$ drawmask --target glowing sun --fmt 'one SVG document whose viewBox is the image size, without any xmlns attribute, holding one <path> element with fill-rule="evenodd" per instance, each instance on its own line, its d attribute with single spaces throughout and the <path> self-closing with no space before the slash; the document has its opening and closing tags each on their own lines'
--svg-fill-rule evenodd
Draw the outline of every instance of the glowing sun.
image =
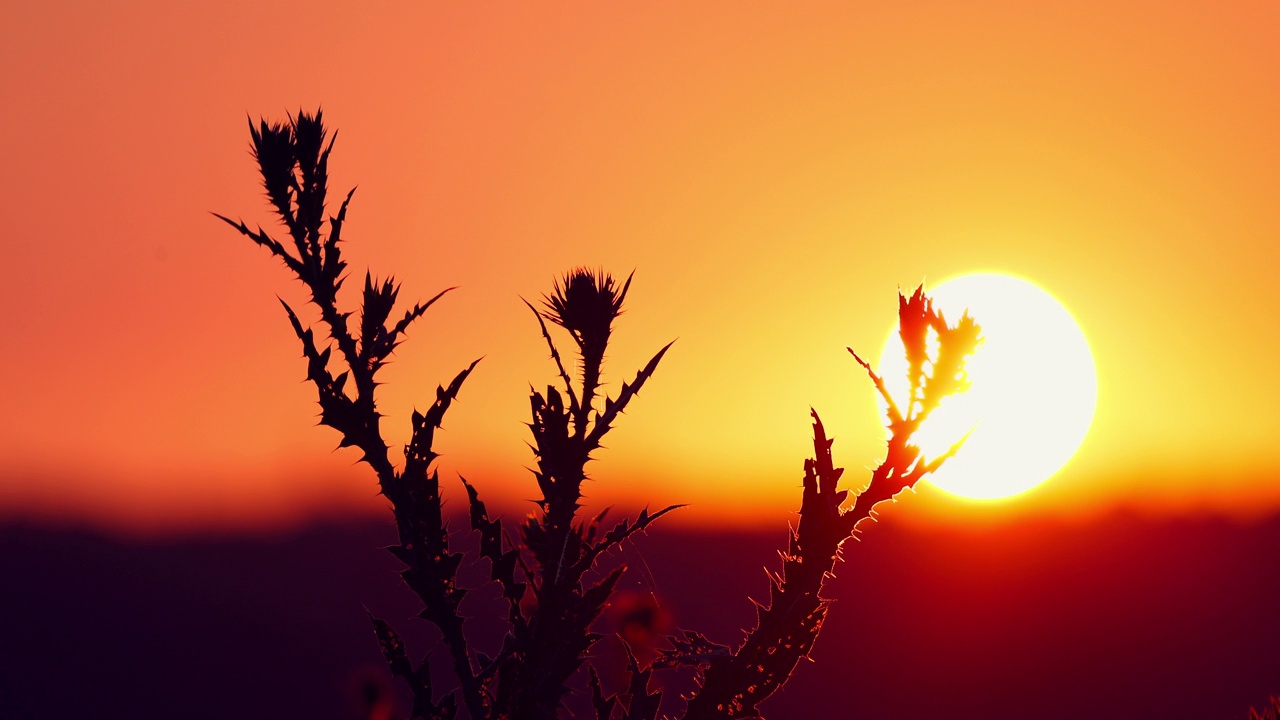
<svg viewBox="0 0 1280 720">
<path fill-rule="evenodd" d="M 1002 274 L 967 274 L 925 290 L 952 325 L 967 309 L 982 327 L 984 342 L 969 361 L 970 390 L 946 400 L 925 422 L 916 437 L 925 457 L 937 457 L 970 430 L 974 431 L 959 453 L 928 479 L 946 492 L 972 499 L 993 500 L 1020 494 L 1049 478 L 1070 459 L 1084 439 L 1094 414 L 1097 392 L 1096 372 L 1087 340 L 1069 312 L 1046 291 L 1025 280 Z M 907 397 L 906 364 L 902 343 L 895 329 L 887 341 L 880 362 L 880 373 L 895 398 Z"/>
</svg>

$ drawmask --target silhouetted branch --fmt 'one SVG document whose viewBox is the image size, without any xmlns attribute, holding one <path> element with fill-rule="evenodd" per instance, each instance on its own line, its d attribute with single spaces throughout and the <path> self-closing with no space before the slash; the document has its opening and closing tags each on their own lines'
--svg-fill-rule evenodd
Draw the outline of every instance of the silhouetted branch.
<svg viewBox="0 0 1280 720">
<path fill-rule="evenodd" d="M 628 659 L 628 667 L 630 678 L 628 689 L 629 697 L 624 720 L 655 720 L 660 707 L 662 696 L 661 692 L 649 692 L 648 687 L 653 671 L 652 669 L 641 669 L 634 654 L 629 645 L 623 642 Z"/>
<path fill-rule="evenodd" d="M 530 303 L 522 298 L 525 303 L 533 313 L 539 324 L 542 335 L 548 347 L 551 359 L 555 362 L 559 375 L 570 398 L 570 413 L 576 417 L 579 413 L 579 403 L 571 379 L 564 366 L 561 356 L 548 331 L 542 314 Z"/>
<path fill-rule="evenodd" d="M 832 466 L 829 441 L 817 413 L 813 411 L 815 457 L 806 461 L 799 529 L 792 531 L 781 574 L 770 574 L 770 593 L 768 606 L 754 601 L 758 624 L 735 653 L 710 656 L 704 665 L 702 686 L 689 703 L 684 718 L 748 718 L 757 716 L 757 705 L 778 689 L 789 678 L 799 660 L 810 651 L 826 614 L 829 602 L 819 596 L 823 580 L 832 570 L 841 544 L 852 531 L 852 519 L 841 515 L 839 507 L 847 492 L 834 489 L 844 469 Z"/>
<path fill-rule="evenodd" d="M 610 430 L 618 415 L 623 412 L 634 396 L 638 395 L 640 390 L 656 369 L 663 356 L 675 342 L 673 341 L 663 347 L 637 374 L 634 380 L 629 384 L 624 382 L 616 400 L 606 398 L 604 411 L 597 416 L 588 438 L 588 444 L 591 449 L 597 448 L 606 433 Z"/>
<path fill-rule="evenodd" d="M 618 545 L 635 534 L 644 531 L 650 524 L 669 512 L 687 506 L 682 504 L 667 506 L 651 516 L 644 507 L 633 525 L 629 519 L 624 519 L 610 531 L 597 543 L 591 543 L 592 537 L 587 538 L 588 549 L 574 567 L 574 571 L 580 574 L 585 572 L 601 554 Z"/>
<path fill-rule="evenodd" d="M 485 504 L 480 500 L 476 489 L 460 477 L 468 495 L 470 510 L 470 522 L 472 529 L 481 532 L 480 554 L 489 560 L 491 568 L 490 575 L 491 579 L 500 583 L 504 597 L 508 603 L 508 621 L 512 624 L 514 639 L 519 640 L 526 638 L 528 633 L 528 625 L 521 612 L 520 603 L 528 586 L 515 580 L 515 571 L 519 558 L 519 550 L 515 548 L 506 551 L 502 551 L 502 528 L 500 520 L 490 520 Z"/>
<path fill-rule="evenodd" d="M 388 623 L 372 614 L 365 608 L 373 627 L 380 648 L 393 676 L 403 678 L 412 691 L 414 702 L 413 717 L 418 718 L 430 718 L 434 720 L 452 720 L 456 714 L 456 703 L 454 694 L 450 693 L 439 703 L 434 702 L 429 661 L 425 657 L 416 671 L 409 659 L 403 642 L 398 634 Z"/>
<path fill-rule="evenodd" d="M 279 258 L 307 288 L 339 356 L 335 359 L 331 347 L 319 348 L 313 330 L 304 326 L 292 308 L 281 300 L 293 330 L 301 342 L 308 367 L 308 379 L 317 389 L 322 424 L 340 431 L 340 447 L 356 446 L 377 476 L 381 492 L 391 501 L 401 543 L 388 549 L 407 566 L 401 576 L 425 603 L 420 616 L 439 627 L 449 648 L 464 704 L 473 719 L 485 718 L 486 697 L 474 671 L 458 607 L 466 592 L 455 583 L 462 554 L 450 552 L 447 528 L 442 519 L 438 477 L 431 466 L 437 455 L 433 449 L 434 433 L 476 363 L 461 371 L 447 387 L 438 387 L 435 401 L 424 415 L 414 410 L 403 470 L 397 471 L 389 459 L 375 399 L 376 375 L 399 344 L 408 327 L 449 290 L 411 308 L 390 328 L 387 324 L 396 304 L 400 287 L 391 277 L 378 282 L 366 272 L 357 336 L 348 328 L 350 313 L 340 309 L 338 299 L 347 267 L 341 256 L 341 235 L 354 190 L 347 193 L 336 215 L 328 218 L 328 234 L 324 234 L 328 162 L 336 135 L 327 141 L 321 115 L 301 112 L 286 123 L 250 123 L 252 145 L 268 200 L 291 236 L 293 251 L 264 232 L 218 214 L 214 215 Z M 394 675 L 404 678 L 414 692 L 414 718 L 452 718 L 456 710 L 453 694 L 436 704 L 432 697 L 427 659 L 414 669 L 399 637 L 384 621 L 371 617 L 379 643 Z M 329 366 L 335 361 L 341 371 L 335 376 Z"/>
<path fill-rule="evenodd" d="M 551 294 L 545 296 L 546 311 L 542 316 L 565 329 L 578 346 L 581 362 L 581 397 L 572 411 L 576 436 L 581 439 L 586 431 L 589 413 L 593 410 L 593 401 L 600 382 L 604 356 L 612 330 L 612 321 L 619 316 L 634 274 L 629 275 L 621 289 L 617 289 L 613 277 L 603 272 L 594 272 L 581 268 L 565 275 L 563 281 L 556 281 Z"/>
<path fill-rule="evenodd" d="M 255 231 L 250 229 L 243 221 L 234 221 L 227 217 L 217 213 L 210 213 L 229 225 L 261 246 L 268 248 L 274 255 L 282 260 L 290 270 L 301 276 L 304 270 L 300 262 L 288 253 L 284 246 L 270 236 L 260 227 Z"/>
<path fill-rule="evenodd" d="M 847 347 L 848 351 L 859 365 L 865 369 L 881 397 L 885 401 L 891 425 L 900 425 L 904 420 L 895 400 L 889 392 L 882 378 L 874 372 L 870 364 L 865 361 L 851 348 Z"/>
<path fill-rule="evenodd" d="M 758 717 L 758 705 L 788 681 L 799 660 L 810 652 L 828 612 L 829 601 L 820 596 L 824 580 L 832 574 L 843 545 L 860 521 L 872 515 L 873 508 L 937 469 L 960 448 L 963 439 L 939 457 L 926 461 L 911 440 L 921 423 L 945 397 L 965 390 L 964 363 L 980 344 L 980 329 L 966 313 L 956 326 L 949 326 L 919 288 L 909 299 L 900 295 L 900 332 L 907 349 L 910 392 L 906 416 L 872 368 L 850 349 L 855 360 L 865 369 L 886 403 L 891 433 L 886 457 L 850 509 L 841 509 L 850 492 L 836 489 L 844 471 L 833 464 L 832 444 L 816 411 L 812 411 L 814 456 L 805 461 L 799 527 L 791 533 L 781 573 L 770 575 L 769 604 L 756 603 L 757 624 L 737 650 L 730 652 L 687 630 L 685 640 L 671 639 L 675 650 L 664 654 L 664 664 L 695 664 L 701 669 L 700 688 L 688 701 L 685 720 L 729 720 Z M 926 338 L 930 330 L 938 335 L 938 355 L 930 357 Z"/>
<path fill-rule="evenodd" d="M 592 695 L 592 704 L 597 720 L 610 720 L 618 701 L 616 696 L 604 698 L 598 673 L 593 666 L 588 666 L 589 684 Z"/>
<path fill-rule="evenodd" d="M 537 512 L 521 525 L 521 541 L 535 562 L 529 576 L 537 606 L 528 623 L 529 634 L 499 673 L 495 714 L 520 719 L 554 719 L 561 697 L 569 690 L 567 682 L 585 661 L 585 653 L 600 636 L 589 631 L 623 572 L 619 567 L 598 584 L 587 586 L 582 579 L 600 553 L 642 530 L 672 507 L 651 515 L 645 510 L 634 525 L 625 521 L 599 541 L 595 540 L 599 520 L 576 524 L 587 463 L 616 418 L 656 369 L 667 348 L 660 350 L 630 384 L 624 383 L 617 402 L 606 398 L 603 412 L 593 407 L 613 322 L 621 313 L 631 278 L 619 287 L 609 275 L 579 268 L 567 274 L 544 299 L 545 311 L 533 308 L 564 389 L 548 386 L 545 393 L 534 391 L 530 395 L 532 444 L 537 463 L 533 471 L 541 494 Z M 546 320 L 566 330 L 576 345 L 581 372 L 576 389 L 549 333 Z"/>
</svg>

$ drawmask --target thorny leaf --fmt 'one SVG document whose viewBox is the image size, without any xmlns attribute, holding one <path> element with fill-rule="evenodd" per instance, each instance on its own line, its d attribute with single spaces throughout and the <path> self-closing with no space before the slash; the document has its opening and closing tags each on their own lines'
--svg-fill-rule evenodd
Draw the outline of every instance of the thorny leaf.
<svg viewBox="0 0 1280 720">
<path fill-rule="evenodd" d="M 539 312 L 532 304 L 521 298 L 533 313 L 539 324 L 541 332 L 550 352 L 551 359 L 555 362 L 559 375 L 570 398 L 570 412 L 573 417 L 578 417 L 580 413 L 580 406 L 571 380 L 566 370 L 559 352 L 547 329 L 543 313 Z"/>
<path fill-rule="evenodd" d="M 499 582 L 509 606 L 508 619 L 518 630 L 526 624 L 519 607 L 526 590 L 526 585 L 515 581 L 515 570 L 519 551 L 514 549 L 504 553 L 502 549 L 502 529 L 500 520 L 490 520 L 485 506 L 474 487 L 460 476 L 461 480 L 468 495 L 470 510 L 470 522 L 472 529 L 481 532 L 480 552 L 482 556 L 490 560 L 491 568 L 490 578 Z M 488 664 L 481 662 L 482 667 Z"/>
<path fill-rule="evenodd" d="M 585 572 L 602 553 L 626 540 L 636 533 L 643 532 L 650 524 L 669 512 L 687 506 L 685 505 L 672 505 L 650 515 L 647 508 L 643 508 L 634 524 L 630 523 L 629 519 L 624 519 L 610 531 L 597 543 L 591 546 L 576 565 L 575 570 L 580 573 Z"/>
<path fill-rule="evenodd" d="M 599 676 L 594 666 L 588 666 L 589 684 L 592 695 L 592 704 L 597 720 L 610 720 L 618 701 L 616 696 L 604 698 Z"/>
<path fill-rule="evenodd" d="M 932 301 L 925 296 L 921 284 L 909 298 L 899 293 L 899 334 L 904 346 L 908 365 L 907 375 L 909 386 L 912 390 L 907 407 L 908 413 L 912 412 L 916 400 L 915 391 L 921 387 L 925 364 L 928 360 L 927 337 L 931 327 Z"/>
<path fill-rule="evenodd" d="M 938 355 L 923 388 L 921 418 L 925 417 L 947 397 L 964 392 L 969 388 L 965 367 L 968 357 L 976 351 L 981 342 L 981 329 L 966 311 L 955 326 L 948 326 L 940 312 L 936 317 L 934 325 L 939 339 Z"/>
<path fill-rule="evenodd" d="M 631 648 L 624 641 L 623 645 L 627 653 L 630 678 L 628 690 L 629 697 L 624 720 L 655 720 L 661 704 L 662 692 L 649 692 L 648 687 L 653 672 L 652 668 L 642 670 Z"/>
<path fill-rule="evenodd" d="M 675 342 L 673 341 L 663 347 L 637 374 L 634 380 L 630 383 L 624 382 L 616 400 L 606 398 L 604 410 L 596 420 L 588 439 L 590 449 L 598 447 L 605 434 L 610 430 L 618 415 L 623 412 L 632 399 L 637 395 L 646 381 L 650 378 L 665 354 Z"/>
<path fill-rule="evenodd" d="M 375 616 L 366 609 L 369 618 L 374 627 L 379 646 L 385 659 L 394 675 L 408 679 L 413 677 L 413 668 L 406 652 L 404 644 L 398 633 L 385 621 Z"/>
</svg>

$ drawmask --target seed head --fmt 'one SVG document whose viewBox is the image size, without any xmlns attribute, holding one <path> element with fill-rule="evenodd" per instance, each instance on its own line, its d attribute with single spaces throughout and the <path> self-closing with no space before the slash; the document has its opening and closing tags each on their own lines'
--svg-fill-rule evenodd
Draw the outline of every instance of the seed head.
<svg viewBox="0 0 1280 720">
<path fill-rule="evenodd" d="M 545 318 L 569 331 L 581 345 L 591 345 L 606 342 L 611 330 L 611 323 L 622 313 L 622 306 L 631 281 L 630 275 L 620 289 L 610 274 L 581 267 L 571 271 L 560 281 L 555 282 L 553 292 L 543 298 L 546 309 L 542 314 Z"/>
</svg>

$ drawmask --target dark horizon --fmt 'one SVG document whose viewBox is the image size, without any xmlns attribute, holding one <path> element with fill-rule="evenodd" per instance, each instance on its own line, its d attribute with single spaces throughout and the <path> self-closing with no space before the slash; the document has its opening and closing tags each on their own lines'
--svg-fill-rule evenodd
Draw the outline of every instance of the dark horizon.
<svg viewBox="0 0 1280 720">
<path fill-rule="evenodd" d="M 995 528 L 910 528 L 882 522 L 849 546 L 826 595 L 837 600 L 813 656 L 764 707 L 766 718 L 793 718 L 841 715 L 864 718 L 1116 718 L 1136 716 L 1238 720 L 1280 690 L 1280 622 L 1280 516 L 1247 526 L 1215 518 L 1159 520 L 1118 513 L 1091 523 L 1026 522 Z M 394 540 L 390 522 L 315 525 L 275 536 L 231 536 L 144 541 L 109 538 L 95 532 L 8 524 L 0 529 L 0 606 L 7 608 L 0 697 L 13 718 L 127 717 L 357 718 L 353 697 L 362 683 L 389 684 L 363 606 L 404 627 L 412 654 L 424 651 L 430 638 L 423 624 L 407 620 L 416 610 L 413 595 L 399 585 L 394 558 L 378 548 Z M 624 589 L 656 595 L 676 626 L 703 631 L 718 642 L 737 643 L 754 615 L 746 596 L 765 598 L 764 566 L 776 571 L 785 529 L 701 534 L 658 527 L 615 557 L 630 565 Z M 502 624 L 471 620 L 467 632 L 496 646 Z M 470 615 L 482 614 L 496 595 L 491 587 L 473 594 L 465 608 Z M 607 669 L 620 647 L 610 639 L 600 644 Z M 484 568 L 469 567 L 468 578 L 483 576 Z"/>
</svg>

